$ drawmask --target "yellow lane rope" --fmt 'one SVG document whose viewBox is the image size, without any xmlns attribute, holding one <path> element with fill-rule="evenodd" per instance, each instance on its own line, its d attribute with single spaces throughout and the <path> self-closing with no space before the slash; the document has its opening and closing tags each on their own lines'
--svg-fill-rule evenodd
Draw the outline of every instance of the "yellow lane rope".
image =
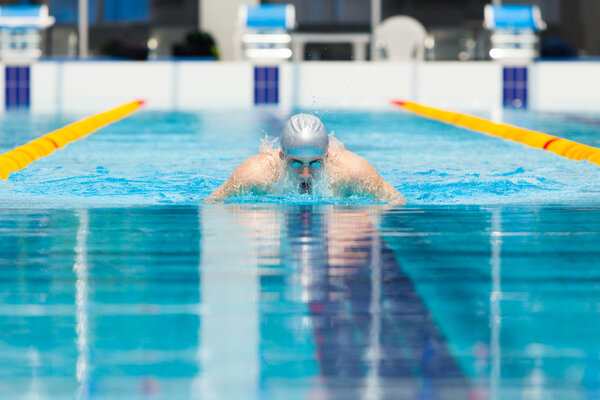
<svg viewBox="0 0 600 400">
<path fill-rule="evenodd" d="M 145 103 L 144 101 L 138 100 L 92 116 L 81 120 L 49 133 L 24 145 L 18 147 L 6 153 L 0 155 L 0 179 L 7 179 L 10 173 L 24 168 L 32 162 L 42 157 L 47 156 L 56 150 L 95 131 L 132 113 Z"/>
<path fill-rule="evenodd" d="M 425 106 L 416 103 L 393 100 L 392 103 L 403 107 L 417 114 L 477 131 L 522 143 L 535 148 L 547 150 L 567 158 L 579 161 L 586 160 L 600 166 L 600 149 L 555 136 L 506 124 L 497 123 L 484 119 L 465 114 L 447 111 Z"/>
</svg>

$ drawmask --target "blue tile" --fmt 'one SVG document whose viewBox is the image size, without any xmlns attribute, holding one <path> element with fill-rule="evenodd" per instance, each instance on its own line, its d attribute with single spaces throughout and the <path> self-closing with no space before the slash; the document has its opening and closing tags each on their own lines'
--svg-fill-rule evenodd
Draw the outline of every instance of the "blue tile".
<svg viewBox="0 0 600 400">
<path fill-rule="evenodd" d="M 254 69 L 254 78 L 255 84 L 259 79 L 259 69 L 260 68 L 256 67 Z"/>
<path fill-rule="evenodd" d="M 512 103 L 513 97 L 511 89 L 505 88 L 503 92 L 503 102 L 504 106 L 510 106 Z"/>
<path fill-rule="evenodd" d="M 277 83 L 278 81 L 278 68 L 276 67 L 270 67 L 272 68 L 267 68 L 267 81 L 269 82 L 273 82 Z"/>
<path fill-rule="evenodd" d="M 524 68 L 515 68 L 515 79 L 513 79 L 517 82 L 521 82 L 525 80 L 526 78 Z"/>
<path fill-rule="evenodd" d="M 28 66 L 20 67 L 7 66 L 5 69 L 5 109 L 28 108 L 30 104 L 30 70 Z"/>
<path fill-rule="evenodd" d="M 261 80 L 261 68 L 255 66 L 254 71 L 254 103 L 256 104 L 260 104 L 261 100 L 261 93 L 260 93 L 262 89 Z"/>
<path fill-rule="evenodd" d="M 527 88 L 528 74 L 527 67 L 504 67 L 503 72 L 503 103 L 505 107 L 514 108 L 527 108 L 527 96 L 528 98 Z"/>
<path fill-rule="evenodd" d="M 267 82 L 268 73 L 268 69 L 264 67 L 263 68 L 259 68 L 259 81 Z"/>
<path fill-rule="evenodd" d="M 16 82 L 16 69 L 13 67 L 8 67 L 8 65 L 5 69 L 5 108 L 8 109 L 13 108 L 13 106 L 16 102 L 16 95 L 14 92 L 14 85 Z"/>
<path fill-rule="evenodd" d="M 278 67 L 254 67 L 254 104 L 278 104 L 278 91 L 279 85 L 278 78 L 279 74 Z"/>
<path fill-rule="evenodd" d="M 29 67 L 20 67 L 18 71 L 18 105 L 21 107 L 29 107 Z"/>
<path fill-rule="evenodd" d="M 273 104 L 277 104 L 278 96 L 277 89 L 275 88 L 268 88 L 267 90 L 266 103 Z"/>
<path fill-rule="evenodd" d="M 260 94 L 261 90 L 259 88 L 255 88 L 254 93 L 254 103 L 256 104 L 260 104 L 261 97 Z"/>
</svg>

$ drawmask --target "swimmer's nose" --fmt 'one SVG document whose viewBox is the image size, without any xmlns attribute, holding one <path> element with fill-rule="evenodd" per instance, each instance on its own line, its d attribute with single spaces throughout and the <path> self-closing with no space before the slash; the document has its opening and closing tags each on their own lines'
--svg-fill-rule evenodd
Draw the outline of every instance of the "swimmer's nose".
<svg viewBox="0 0 600 400">
<path fill-rule="evenodd" d="M 301 177 L 304 178 L 310 178 L 311 176 L 310 168 L 308 166 L 304 166 L 300 174 Z"/>
</svg>

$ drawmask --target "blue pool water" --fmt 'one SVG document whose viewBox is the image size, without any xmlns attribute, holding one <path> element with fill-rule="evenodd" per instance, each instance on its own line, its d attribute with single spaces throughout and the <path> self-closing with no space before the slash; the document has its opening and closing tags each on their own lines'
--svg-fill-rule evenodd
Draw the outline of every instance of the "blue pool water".
<svg viewBox="0 0 600 400">
<path fill-rule="evenodd" d="M 257 152 L 262 136 L 279 132 L 288 115 L 265 111 L 233 111 L 216 113 L 173 113 L 141 112 L 108 127 L 11 175 L 11 179 L 0 186 L 0 204 L 10 206 L 48 205 L 69 206 L 127 205 L 196 205 L 226 179 L 240 162 Z M 320 113 L 324 122 L 348 148 L 369 160 L 387 180 L 406 196 L 410 205 L 475 204 L 596 204 L 600 197 L 596 183 L 600 178 L 600 168 L 586 161 L 578 162 L 519 144 L 430 120 L 397 110 L 370 113 L 344 111 Z M 507 121 L 592 144 L 597 144 L 600 125 L 548 115 L 507 114 Z M 0 151 L 5 151 L 73 121 L 76 116 L 28 118 L 24 115 L 17 115 L 4 121 L 0 135 Z M 234 201 L 281 203 L 306 202 L 304 195 L 287 198 L 258 197 L 242 198 Z M 311 202 L 363 204 L 371 199 L 310 198 Z"/>
<path fill-rule="evenodd" d="M 35 163 L 0 185 L 0 398 L 105 399 L 338 399 L 360 398 L 471 399 L 592 399 L 600 397 L 600 271 L 597 267 L 600 233 L 600 194 L 597 187 L 599 167 L 392 110 L 371 113 L 340 111 L 320 114 L 325 123 L 348 148 L 367 158 L 410 201 L 407 207 L 389 207 L 366 198 L 262 197 L 243 196 L 221 205 L 202 205 L 203 198 L 227 178 L 235 166 L 256 150 L 264 133 L 278 131 L 286 115 L 265 110 L 222 113 L 138 113 Z M 593 117 L 507 113 L 506 121 L 595 144 L 600 130 Z M 75 116 L 33 116 L 12 113 L 0 123 L 0 152 L 71 122 Z"/>
</svg>

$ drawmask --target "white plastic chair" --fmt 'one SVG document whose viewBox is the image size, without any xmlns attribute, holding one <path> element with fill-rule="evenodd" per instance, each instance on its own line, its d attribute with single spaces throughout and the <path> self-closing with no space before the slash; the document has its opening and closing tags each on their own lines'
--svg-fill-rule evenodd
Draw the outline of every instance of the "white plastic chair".
<svg viewBox="0 0 600 400">
<path fill-rule="evenodd" d="M 412 61 L 410 60 L 423 61 L 425 52 L 424 45 L 427 33 L 423 25 L 414 18 L 406 16 L 395 16 L 386 19 L 375 28 L 374 35 L 375 50 L 373 59 L 378 60 L 384 59 L 396 61 Z"/>
</svg>

